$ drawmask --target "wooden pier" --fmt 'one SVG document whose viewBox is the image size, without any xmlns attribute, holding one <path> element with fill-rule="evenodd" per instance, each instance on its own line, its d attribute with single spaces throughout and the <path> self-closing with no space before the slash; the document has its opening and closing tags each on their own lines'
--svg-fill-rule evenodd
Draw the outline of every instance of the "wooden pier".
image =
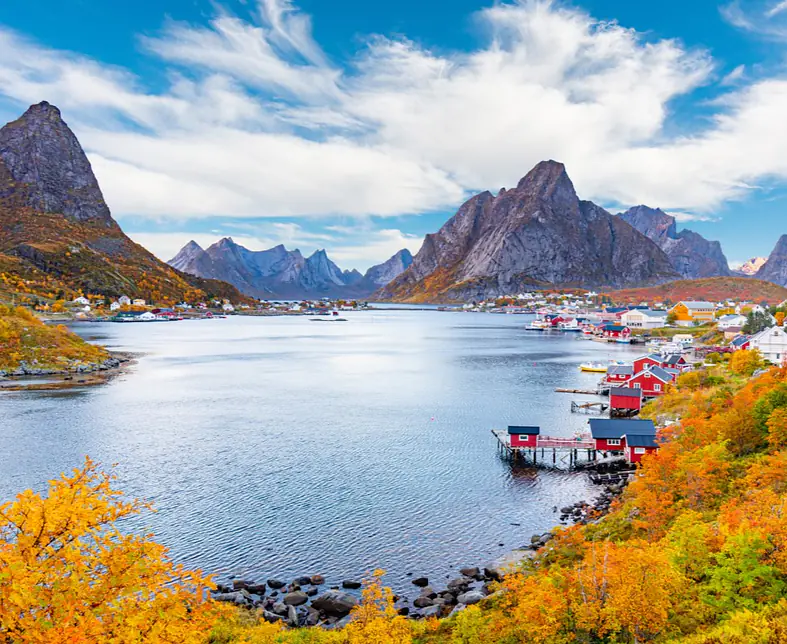
<svg viewBox="0 0 787 644">
<path fill-rule="evenodd" d="M 531 462 L 534 466 L 540 463 L 546 465 L 550 464 L 555 465 L 562 464 L 572 467 L 581 460 L 592 461 L 597 457 L 594 440 L 588 435 L 584 435 L 577 439 L 537 435 L 535 446 L 529 447 L 512 447 L 508 431 L 492 429 L 491 431 L 497 440 L 500 452 L 515 463 L 520 461 L 524 463 Z"/>
<path fill-rule="evenodd" d="M 598 414 L 602 414 L 609 409 L 609 404 L 602 402 L 581 402 L 571 401 L 571 413 Z"/>
</svg>

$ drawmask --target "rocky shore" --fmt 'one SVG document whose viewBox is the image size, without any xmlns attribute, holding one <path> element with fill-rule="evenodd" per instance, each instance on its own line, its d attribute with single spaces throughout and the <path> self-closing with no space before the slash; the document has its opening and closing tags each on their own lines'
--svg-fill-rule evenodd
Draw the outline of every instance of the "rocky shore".
<svg viewBox="0 0 787 644">
<path fill-rule="evenodd" d="M 321 575 L 305 575 L 288 582 L 274 578 L 259 582 L 243 579 L 231 579 L 225 583 L 218 583 L 212 599 L 259 611 L 268 622 L 282 622 L 291 627 L 318 626 L 329 628 L 340 628 L 348 622 L 351 610 L 359 603 L 358 591 L 362 585 L 360 581 L 347 579 L 325 589 L 326 579 Z M 485 599 L 494 593 L 494 582 L 500 581 L 506 571 L 523 560 L 532 557 L 554 537 L 549 532 L 530 536 L 530 543 L 522 546 L 487 567 L 471 566 L 461 568 L 458 576 L 448 581 L 443 589 L 426 576 L 412 577 L 413 594 L 408 598 L 403 594 L 394 596 L 395 606 L 399 614 L 414 619 L 448 616 Z M 583 524 L 598 520 L 608 512 L 613 501 L 624 489 L 626 482 L 622 482 L 604 486 L 600 494 L 592 502 L 582 501 L 560 509 L 560 523 Z"/>
<path fill-rule="evenodd" d="M 133 362 L 134 358 L 132 354 L 116 352 L 111 352 L 110 357 L 100 362 L 90 363 L 73 362 L 61 368 L 42 367 L 34 363 L 23 362 L 14 370 L 0 371 L 0 389 L 9 390 L 31 390 L 56 389 L 93 384 L 99 384 L 105 382 L 111 377 L 119 373 Z"/>
</svg>

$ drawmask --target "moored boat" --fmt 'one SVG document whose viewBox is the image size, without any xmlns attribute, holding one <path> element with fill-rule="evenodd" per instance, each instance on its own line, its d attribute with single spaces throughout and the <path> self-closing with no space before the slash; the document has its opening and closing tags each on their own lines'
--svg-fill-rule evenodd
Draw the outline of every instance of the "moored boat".
<svg viewBox="0 0 787 644">
<path fill-rule="evenodd" d="M 599 373 L 606 373 L 608 368 L 606 364 L 595 362 L 588 362 L 580 364 L 579 369 L 584 372 Z"/>
</svg>

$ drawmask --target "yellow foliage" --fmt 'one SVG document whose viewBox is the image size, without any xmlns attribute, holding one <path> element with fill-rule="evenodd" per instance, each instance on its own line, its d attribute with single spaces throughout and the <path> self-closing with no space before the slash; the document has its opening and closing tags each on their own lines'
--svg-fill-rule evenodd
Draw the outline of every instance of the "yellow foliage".
<svg viewBox="0 0 787 644">
<path fill-rule="evenodd" d="M 203 597 L 213 585 L 209 578 L 171 562 L 164 547 L 152 541 L 149 535 L 124 535 L 116 526 L 117 521 L 146 509 L 147 505 L 136 500 L 128 501 L 112 487 L 113 477 L 99 471 L 95 463 L 87 458 L 83 467 L 50 482 L 46 497 L 29 490 L 18 495 L 15 501 L 0 505 L 0 641 L 48 644 L 56 642 L 195 643 L 203 642 L 212 625 L 223 609 Z"/>
</svg>

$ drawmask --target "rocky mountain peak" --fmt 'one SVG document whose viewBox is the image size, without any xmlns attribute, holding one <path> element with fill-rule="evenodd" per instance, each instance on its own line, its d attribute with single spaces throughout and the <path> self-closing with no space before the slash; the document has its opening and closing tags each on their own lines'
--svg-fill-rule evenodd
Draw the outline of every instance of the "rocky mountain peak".
<svg viewBox="0 0 787 644">
<path fill-rule="evenodd" d="M 573 184 L 567 173 L 564 164 L 553 160 L 540 162 L 518 182 L 516 191 L 530 197 L 555 203 L 559 207 L 577 204 L 578 200 Z"/>
<path fill-rule="evenodd" d="M 406 248 L 399 251 L 384 263 L 369 268 L 364 276 L 366 280 L 378 287 L 385 286 L 402 273 L 413 263 L 413 257 L 410 251 Z"/>
<path fill-rule="evenodd" d="M 54 214 L 61 214 L 68 218 L 82 222 L 96 223 L 108 227 L 117 227 L 105 202 L 90 163 L 75 135 L 62 118 L 58 108 L 44 101 L 30 107 L 20 118 L 5 125 L 0 131 L 0 160 L 17 184 L 25 205 L 37 211 Z"/>
<path fill-rule="evenodd" d="M 782 235 L 777 242 L 773 250 L 765 263 L 756 274 L 756 278 L 761 280 L 770 281 L 781 286 L 787 286 L 787 235 Z"/>
<path fill-rule="evenodd" d="M 764 257 L 753 257 L 742 264 L 738 271 L 740 273 L 747 276 L 755 276 L 768 259 Z"/>
<path fill-rule="evenodd" d="M 658 238 L 677 238 L 677 223 L 674 217 L 666 213 L 659 208 L 652 208 L 645 205 L 639 205 L 631 208 L 620 215 L 621 217 L 638 230 L 654 241 Z"/>
</svg>

